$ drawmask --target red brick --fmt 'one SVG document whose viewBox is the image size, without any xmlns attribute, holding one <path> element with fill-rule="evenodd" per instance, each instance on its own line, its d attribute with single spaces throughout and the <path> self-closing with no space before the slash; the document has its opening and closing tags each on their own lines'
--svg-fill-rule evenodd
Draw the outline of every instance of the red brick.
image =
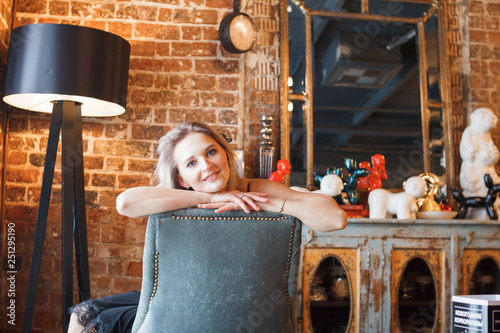
<svg viewBox="0 0 500 333">
<path fill-rule="evenodd" d="M 155 42 L 145 41 L 140 41 L 132 40 L 134 41 L 130 41 L 131 47 L 131 56 L 153 57 L 154 57 L 155 54 L 156 44 Z"/>
<path fill-rule="evenodd" d="M 222 110 L 219 114 L 218 118 L 218 122 L 222 124 L 235 125 L 239 124 L 238 123 L 238 116 L 237 112 L 230 110 Z"/>
<path fill-rule="evenodd" d="M 231 0 L 206 0 L 206 7 L 213 8 L 232 8 L 233 6 L 233 1 Z"/>
<path fill-rule="evenodd" d="M 500 16 L 500 4 L 496 2 L 490 2 L 492 3 L 487 3 L 486 8 L 486 12 L 487 12 L 489 16 L 497 17 Z"/>
<path fill-rule="evenodd" d="M 185 75 L 187 74 L 182 75 L 178 74 L 179 75 L 170 75 L 170 87 L 174 89 L 183 89 L 206 90 L 215 90 L 216 86 L 216 77 L 212 75 Z"/>
<path fill-rule="evenodd" d="M 109 140 L 96 140 L 94 143 L 94 153 L 98 154 L 102 154 L 115 156 L 142 157 L 150 157 L 152 153 L 152 148 L 150 143 L 137 141 L 131 141 Z"/>
<path fill-rule="evenodd" d="M 14 136 L 9 136 L 8 141 L 8 149 L 15 150 L 31 150 L 35 148 L 35 139 L 33 138 L 18 137 Z"/>
<path fill-rule="evenodd" d="M 489 35 L 487 31 L 481 30 L 470 30 L 469 33 L 469 38 L 471 42 L 481 42 L 483 43 L 488 41 Z"/>
<path fill-rule="evenodd" d="M 117 195 L 121 192 L 117 191 L 100 191 L 99 201 L 99 205 L 102 207 L 113 207 L 113 209 L 116 205 L 116 199 Z"/>
<path fill-rule="evenodd" d="M 237 91 L 240 89 L 239 84 L 239 78 L 237 77 L 222 77 L 220 78 L 219 79 L 219 87 L 221 91 Z"/>
<path fill-rule="evenodd" d="M 136 85 L 134 86 L 145 87 L 149 87 L 153 86 L 154 79 L 155 79 L 153 75 L 144 73 L 135 73 L 131 75 L 130 74 L 130 78 L 129 85 L 131 86 Z"/>
<path fill-rule="evenodd" d="M 184 26 L 182 27 L 181 28 L 181 35 L 183 40 L 201 40 L 203 37 L 203 31 L 201 27 L 188 26 Z"/>
<path fill-rule="evenodd" d="M 205 109 L 171 109 L 169 113 L 169 117 L 170 121 L 177 122 L 182 122 L 199 121 L 208 123 L 212 124 L 216 122 L 216 114 L 215 110 L 211 109 L 203 108 Z"/>
<path fill-rule="evenodd" d="M 120 5 L 117 11 L 116 18 L 121 19 L 125 19 L 125 20 L 129 19 L 141 21 L 155 21 L 158 13 L 158 8 L 149 6 Z"/>
<path fill-rule="evenodd" d="M 106 161 L 106 171 L 119 171 L 124 170 L 125 163 L 125 159 L 120 157 L 118 158 L 109 157 Z"/>
<path fill-rule="evenodd" d="M 193 63 L 191 59 L 184 59 L 180 58 L 182 59 L 167 59 L 163 60 L 163 70 L 172 72 L 191 71 L 193 68 Z"/>
<path fill-rule="evenodd" d="M 161 124 L 165 124 L 167 120 L 167 110 L 165 109 L 159 109 L 154 111 L 154 122 L 157 123 Z"/>
<path fill-rule="evenodd" d="M 111 262 L 107 265 L 108 269 L 108 273 L 111 274 L 119 275 L 123 273 L 123 263 L 121 262 Z"/>
<path fill-rule="evenodd" d="M 213 24 L 215 25 L 219 23 L 218 21 L 219 19 L 218 11 L 214 10 L 198 10 L 193 7 L 192 9 L 179 9 L 174 11 L 174 16 L 173 21 L 176 23 L 182 23 L 180 24 L 188 23 L 195 24 L 193 23 L 200 24 Z"/>
<path fill-rule="evenodd" d="M 123 293 L 132 290 L 140 290 L 141 286 L 141 279 L 139 278 L 114 278 L 112 284 L 113 286 L 113 290 L 118 291 L 116 292 Z"/>
<path fill-rule="evenodd" d="M 82 124 L 82 135 L 86 137 L 101 137 L 104 129 L 104 124 L 97 120 L 98 118 L 88 118 L 93 120 L 91 121 L 83 121 Z"/>
<path fill-rule="evenodd" d="M 26 187 L 22 186 L 8 185 L 5 188 L 6 201 L 15 202 L 22 202 L 26 200 Z"/>
<path fill-rule="evenodd" d="M 219 40 L 219 31 L 218 27 L 202 27 L 203 31 L 204 40 L 210 40 L 215 41 Z"/>
<path fill-rule="evenodd" d="M 51 1 L 49 4 L 49 13 L 50 15 L 61 16 L 68 16 L 69 14 L 69 4 L 68 2 L 58 1 Z"/>
<path fill-rule="evenodd" d="M 5 208 L 5 220 L 10 221 L 36 221 L 38 207 L 36 206 L 19 205 L 7 204 Z"/>
<path fill-rule="evenodd" d="M 500 42 L 500 32 L 496 31 L 489 31 L 488 34 L 488 38 L 487 40 L 492 43 L 499 44 Z"/>
<path fill-rule="evenodd" d="M 127 139 L 128 137 L 127 132 L 128 128 L 128 124 L 107 124 L 105 127 L 105 137 L 109 138 L 118 139 Z"/>
<path fill-rule="evenodd" d="M 92 176 L 92 182 L 91 182 L 93 186 L 108 187 L 113 187 L 115 184 L 116 179 L 115 175 L 111 174 L 100 174 L 94 173 Z"/>
<path fill-rule="evenodd" d="M 142 277 L 142 262 L 132 261 L 126 264 L 126 274 L 129 276 L 138 277 Z"/>
<path fill-rule="evenodd" d="M 132 58 L 130 61 L 130 69 L 146 71 L 149 71 L 158 72 L 162 70 L 163 62 L 159 60 L 152 59 L 136 58 Z"/>
<path fill-rule="evenodd" d="M 172 13 L 172 9 L 164 8 L 160 8 L 158 17 L 158 21 L 161 22 L 171 22 L 172 20 L 173 15 Z"/>
<path fill-rule="evenodd" d="M 146 122 L 148 123 L 152 121 L 152 112 L 150 108 L 144 107 L 140 107 L 142 108 L 136 108 L 132 111 L 127 114 L 127 121 L 136 123 L 139 122 Z"/>
<path fill-rule="evenodd" d="M 123 243 L 125 234 L 125 230 L 121 227 L 104 226 L 102 229 L 101 234 L 101 238 L 102 242 L 109 243 Z"/>
<path fill-rule="evenodd" d="M 202 74 L 206 73 L 215 74 L 237 74 L 239 71 L 239 62 L 235 60 L 230 60 L 226 61 L 220 60 L 197 60 L 195 66 L 196 72 Z"/>
<path fill-rule="evenodd" d="M 16 2 L 16 6 L 15 8 L 17 12 L 25 13 L 40 14 L 45 14 L 47 6 L 48 1 L 40 0 L 19 0 Z"/>
<path fill-rule="evenodd" d="M 154 171 L 156 166 L 156 161 L 150 160 L 129 159 L 128 168 L 129 171 L 143 172 L 150 173 Z"/>
<path fill-rule="evenodd" d="M 37 167 L 41 167 L 44 166 L 45 162 L 46 154 L 34 153 L 29 155 L 29 163 Z"/>
<path fill-rule="evenodd" d="M 122 38 L 129 39 L 132 37 L 133 25 L 129 23 L 115 22 L 108 21 L 108 27 L 109 27 L 108 31 L 112 33 L 122 37 Z"/>
<path fill-rule="evenodd" d="M 28 120 L 25 118 L 13 118 L 9 119 L 9 129 L 10 133 L 15 132 L 19 132 L 26 133 L 28 130 Z"/>
<path fill-rule="evenodd" d="M 217 92 L 213 92 L 207 93 L 203 92 L 199 94 L 202 102 L 201 106 L 206 107 L 206 106 L 213 107 L 232 107 L 238 103 L 238 95 L 233 93 Z"/>
<path fill-rule="evenodd" d="M 195 57 L 203 56 L 207 57 L 210 56 L 212 57 L 216 55 L 217 45 L 216 43 L 202 42 L 173 42 L 172 45 L 172 51 L 171 55 L 175 57 L 192 56 L 197 56 Z"/>
<path fill-rule="evenodd" d="M 102 19 L 106 19 L 115 18 L 115 4 L 110 4 L 102 3 L 97 6 L 94 6 L 93 14 L 92 16 L 93 18 Z"/>
<path fill-rule="evenodd" d="M 92 13 L 92 7 L 93 7 L 91 3 L 73 2 L 72 1 L 71 8 L 71 16 L 78 17 L 87 17 L 91 15 Z"/>
<path fill-rule="evenodd" d="M 14 165 L 24 165 L 28 161 L 28 157 L 26 152 L 18 151 L 10 151 L 7 156 L 7 164 Z"/>
<path fill-rule="evenodd" d="M 160 89 L 167 89 L 169 86 L 170 76 L 168 75 L 162 74 L 158 74 L 155 80 L 154 84 L 155 88 Z"/>
<path fill-rule="evenodd" d="M 100 241 L 100 226 L 93 223 L 89 223 L 91 222 L 90 220 L 87 224 L 87 238 L 89 243 L 94 241 L 96 242 Z M 89 246 L 89 253 L 92 252 L 93 252 L 93 248 Z"/>
<path fill-rule="evenodd" d="M 84 21 L 83 24 L 83 26 L 92 28 L 100 30 L 106 31 L 106 22 L 92 21 Z"/>
<path fill-rule="evenodd" d="M 141 186 L 146 186 L 150 185 L 150 177 L 146 175 L 124 175 L 122 176 L 118 176 L 119 187 L 122 188 L 127 188 Z"/>
<path fill-rule="evenodd" d="M 94 169 L 103 169 L 104 162 L 104 158 L 99 156 L 84 156 L 84 166 L 85 170 Z"/>
<path fill-rule="evenodd" d="M 171 44 L 170 42 L 158 42 L 156 45 L 156 54 L 158 54 L 160 56 L 170 56 L 170 52 Z"/>
<path fill-rule="evenodd" d="M 19 183 L 34 183 L 38 181 L 38 177 L 40 176 L 40 172 L 37 170 L 11 169 L 7 171 L 6 176 L 6 180 L 9 181 Z"/>
<path fill-rule="evenodd" d="M 90 280 L 91 287 L 92 293 L 92 297 L 100 297 L 109 296 L 112 289 L 112 279 L 109 277 L 92 277 Z M 104 294 L 96 294 L 95 292 L 96 290 L 101 292 Z M 115 291 L 112 292 L 115 293 Z"/>
<path fill-rule="evenodd" d="M 171 25 L 163 25 L 144 23 L 138 23 L 135 25 L 134 36 L 142 38 L 150 38 L 168 40 L 178 40 L 180 37 L 180 31 L 179 27 Z"/>
</svg>

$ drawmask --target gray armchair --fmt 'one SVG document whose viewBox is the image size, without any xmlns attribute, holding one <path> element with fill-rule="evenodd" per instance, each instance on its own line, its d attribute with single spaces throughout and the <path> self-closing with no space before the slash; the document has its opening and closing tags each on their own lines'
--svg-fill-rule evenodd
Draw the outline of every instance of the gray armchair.
<svg viewBox="0 0 500 333">
<path fill-rule="evenodd" d="M 294 217 L 268 212 L 252 212 L 234 211 L 217 214 L 211 210 L 199 209 L 185 209 L 150 216 L 147 227 L 143 263 L 143 279 L 139 305 L 132 332 L 176 333 L 189 332 L 197 333 L 246 332 L 293 332 L 297 289 L 297 279 L 301 234 L 301 222 Z"/>
</svg>

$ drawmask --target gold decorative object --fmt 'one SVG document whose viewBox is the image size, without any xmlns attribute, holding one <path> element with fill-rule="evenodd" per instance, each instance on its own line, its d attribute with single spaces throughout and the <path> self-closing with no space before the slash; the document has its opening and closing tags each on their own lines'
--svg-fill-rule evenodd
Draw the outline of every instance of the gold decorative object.
<svg viewBox="0 0 500 333">
<path fill-rule="evenodd" d="M 441 211 L 440 206 L 434 199 L 438 192 L 439 188 L 439 178 L 435 174 L 429 173 L 423 173 L 418 176 L 425 180 L 428 186 L 428 190 L 423 198 L 418 199 L 417 204 L 420 208 L 420 211 Z"/>
</svg>

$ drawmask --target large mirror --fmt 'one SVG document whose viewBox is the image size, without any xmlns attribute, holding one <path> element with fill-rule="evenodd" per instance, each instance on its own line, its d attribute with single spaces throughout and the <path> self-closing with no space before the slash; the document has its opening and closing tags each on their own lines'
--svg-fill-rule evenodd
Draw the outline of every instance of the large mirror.
<svg viewBox="0 0 500 333">
<path fill-rule="evenodd" d="M 282 0 L 282 51 L 283 81 L 282 134 L 282 157 L 290 161 L 292 168 L 289 185 L 313 188 L 314 173 L 325 175 L 328 169 L 344 168 L 344 158 L 351 158 L 358 162 L 370 161 L 373 154 L 381 154 L 385 156 L 387 176 L 383 187 L 400 189 L 406 178 L 430 171 L 439 176 L 443 184 L 454 187 L 451 147 L 444 47 L 443 17 L 439 3 L 425 0 L 392 1 L 386 0 Z"/>
</svg>

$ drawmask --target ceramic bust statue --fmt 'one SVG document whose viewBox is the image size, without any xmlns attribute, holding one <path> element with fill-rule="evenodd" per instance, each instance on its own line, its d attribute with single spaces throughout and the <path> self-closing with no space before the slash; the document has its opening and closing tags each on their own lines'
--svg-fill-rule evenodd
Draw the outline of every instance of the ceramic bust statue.
<svg viewBox="0 0 500 333">
<path fill-rule="evenodd" d="M 496 127 L 498 120 L 493 111 L 487 108 L 479 108 L 472 113 L 470 117 L 470 125 L 465 129 L 460 142 L 460 155 L 462 159 L 460 174 L 460 185 L 463 191 L 465 197 L 479 196 L 481 197 L 486 196 L 488 189 L 484 182 L 484 176 L 487 172 L 491 175 L 494 184 L 500 183 L 500 177 L 496 171 L 495 166 L 499 160 L 500 154 L 498 149 L 494 143 L 490 131 Z M 486 213 L 484 209 L 477 209 L 471 212 L 470 218 L 487 218 Z M 497 199 L 496 208 L 500 212 L 500 204 Z"/>
</svg>

